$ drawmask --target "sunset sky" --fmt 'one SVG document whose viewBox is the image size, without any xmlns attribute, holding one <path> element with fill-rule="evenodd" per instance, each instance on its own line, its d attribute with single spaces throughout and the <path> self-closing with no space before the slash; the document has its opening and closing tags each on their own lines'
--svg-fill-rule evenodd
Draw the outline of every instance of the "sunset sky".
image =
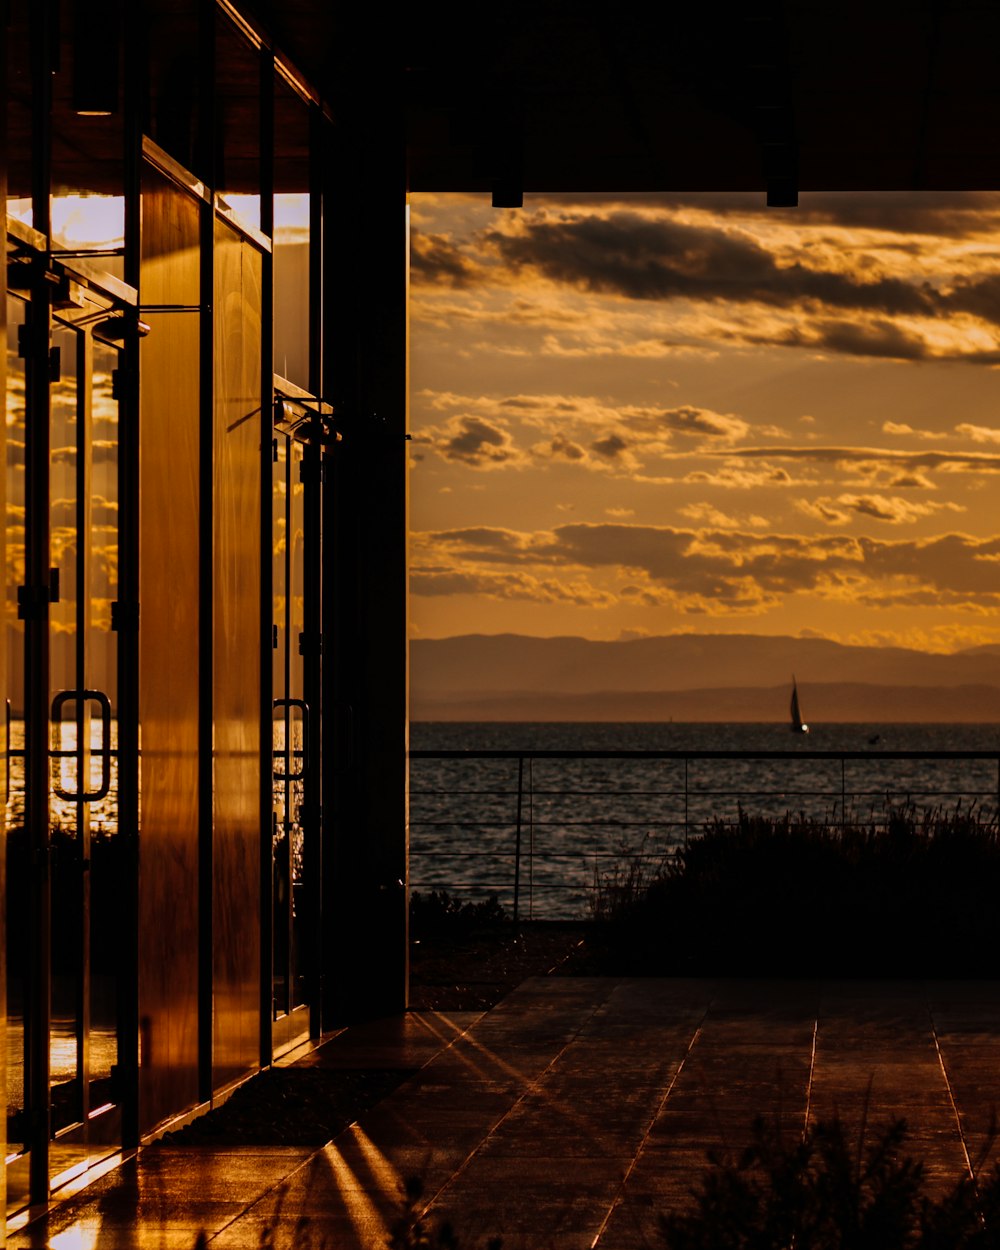
<svg viewBox="0 0 1000 1250">
<path fill-rule="evenodd" d="M 484 196 L 413 196 L 411 280 L 411 615 L 415 637 L 502 631 L 608 639 L 687 631 L 820 635 L 845 643 L 895 643 L 938 651 L 1000 639 L 1000 195 L 803 195 L 798 210 L 767 210 L 760 195 L 530 197 L 522 210 L 494 210 Z"/>
</svg>

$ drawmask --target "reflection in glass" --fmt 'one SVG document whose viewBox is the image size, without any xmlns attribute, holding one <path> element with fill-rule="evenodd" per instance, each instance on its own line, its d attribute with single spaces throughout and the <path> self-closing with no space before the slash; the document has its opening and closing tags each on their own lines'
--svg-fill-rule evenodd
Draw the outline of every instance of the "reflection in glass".
<svg viewBox="0 0 1000 1250">
<path fill-rule="evenodd" d="M 41 693 L 51 709 L 49 775 L 49 870 L 51 894 L 51 1023 L 48 1037 L 51 1127 L 57 1136 L 50 1147 L 52 1180 L 105 1155 L 119 1143 L 117 1115 L 98 1114 L 112 1106 L 111 1073 L 117 1058 L 117 871 L 114 858 L 117 841 L 116 727 L 113 718 L 93 714 L 95 697 L 80 698 L 81 689 L 114 689 L 114 636 L 110 631 L 110 596 L 117 594 L 117 403 L 110 395 L 118 352 L 56 322 L 51 335 L 52 373 L 49 380 L 48 559 L 53 572 L 49 608 L 49 691 Z M 24 626 L 17 613 L 17 587 L 26 583 L 26 405 L 24 363 L 16 353 L 17 326 L 25 320 L 27 305 L 11 299 L 9 309 L 7 428 L 7 638 L 10 669 L 7 732 L 12 754 L 6 799 L 8 895 L 8 1144 L 12 1155 L 27 1150 L 26 1073 L 37 1047 L 25 1036 L 24 991 L 32 920 L 26 902 L 30 894 L 25 822 L 25 749 Z M 11 1203 L 24 1202 L 25 1159 L 9 1172 Z M 106 773 L 107 793 L 92 803 L 85 796 L 100 789 Z M 102 645 L 90 647 L 90 635 L 103 632 Z"/>
<path fill-rule="evenodd" d="M 17 616 L 17 587 L 25 582 L 25 363 L 18 353 L 18 329 L 25 322 L 26 306 L 21 300 L 7 298 L 6 487 L 6 586 L 5 605 L 8 676 L 7 689 L 12 699 L 5 716 L 10 770 L 6 789 L 7 1015 L 7 1154 L 22 1152 L 26 1146 L 24 1025 L 27 915 L 25 908 L 27 892 L 27 861 L 24 820 L 24 747 L 23 718 L 24 668 L 23 623 Z"/>
<path fill-rule="evenodd" d="M 274 291 L 274 368 L 279 375 L 306 389 L 310 386 L 310 347 L 309 298 L 310 264 L 309 197 L 306 193 L 275 196 L 274 212 L 275 216 L 273 256 Z"/>
<path fill-rule="evenodd" d="M 140 840 L 141 844 L 139 973 L 141 1038 L 140 1110 L 142 1130 L 196 1103 L 198 1095 L 198 859 L 199 525 L 200 315 L 196 310 L 145 314 L 152 328 L 140 347 L 140 577 L 139 698 L 141 757 Z M 143 169 L 140 291 L 144 306 L 197 306 L 200 301 L 199 203 L 149 165 Z"/>
<path fill-rule="evenodd" d="M 273 775 L 272 880 L 273 938 L 272 961 L 273 991 L 273 1013 L 276 1018 L 288 1012 L 288 955 L 289 939 L 288 912 L 290 889 L 288 866 L 286 784 L 283 778 L 290 772 L 286 744 L 288 678 L 287 671 L 288 649 L 287 590 L 288 438 L 279 434 L 275 440 L 275 459 L 272 476 L 272 581 L 274 636 L 272 675 L 272 688 L 275 704 L 272 720 Z"/>
<path fill-rule="evenodd" d="M 55 809 L 56 787 L 71 795 L 80 791 L 79 756 L 75 749 L 79 734 L 86 725 L 86 710 L 75 701 L 63 711 L 69 721 L 53 721 L 51 740 L 53 758 L 50 767 L 50 840 L 52 977 L 50 1046 L 52 1053 L 51 1085 L 52 1123 L 54 1132 L 83 1119 L 82 1064 L 83 904 L 81 874 L 86 808 L 72 802 L 60 812 Z M 60 691 L 78 690 L 78 591 L 79 553 L 77 480 L 79 431 L 77 380 L 77 334 L 57 328 L 51 338 L 60 363 L 59 378 L 50 385 L 50 563 L 58 575 L 58 596 L 49 606 L 50 703 Z"/>
<path fill-rule="evenodd" d="M 83 623 L 86 635 L 83 687 L 107 693 L 112 707 L 110 741 L 102 742 L 102 724 L 92 703 L 89 736 L 89 774 L 84 784 L 91 794 L 100 792 L 103 775 L 102 750 L 111 750 L 108 793 L 87 805 L 90 870 L 89 1063 L 89 1111 L 113 1101 L 111 1086 L 112 1067 L 117 1061 L 117 992 L 118 978 L 116 900 L 119 878 L 117 755 L 117 634 L 112 630 L 111 605 L 118 597 L 118 403 L 113 394 L 112 379 L 118 364 L 118 350 L 94 341 L 91 384 L 89 512 L 88 520 L 88 586 Z"/>
<path fill-rule="evenodd" d="M 273 994 L 275 1019 L 285 1015 L 306 1002 L 305 887 L 305 756 L 307 732 L 301 645 L 304 628 L 304 483 L 302 478 L 303 446 L 281 434 L 276 441 L 278 458 L 274 468 L 273 519 L 274 614 L 277 625 L 274 665 L 273 762 Z"/>
<path fill-rule="evenodd" d="M 261 200 L 260 195 L 254 195 L 229 193 L 218 197 L 218 207 L 231 216 L 236 223 L 242 226 L 257 229 L 260 220 Z"/>
<path fill-rule="evenodd" d="M 49 604 L 50 712 L 49 796 L 52 981 L 50 1049 L 50 1095 L 52 1128 L 57 1137 L 51 1148 L 52 1178 L 105 1157 L 121 1141 L 111 1084 L 112 1069 L 117 1060 L 117 999 L 119 928 L 116 920 L 118 873 L 116 742 L 114 714 L 115 635 L 111 632 L 110 600 L 117 592 L 117 404 L 112 394 L 112 376 L 118 362 L 116 349 L 94 342 L 89 332 L 57 328 L 51 338 L 59 353 L 60 375 L 50 386 L 49 521 L 51 566 L 57 575 L 57 593 Z"/>
<path fill-rule="evenodd" d="M 69 193 L 53 197 L 51 208 L 53 237 L 61 248 L 75 252 L 114 251 L 124 248 L 124 220 L 125 202 L 123 196 Z M 114 257 L 104 257 L 103 264 L 110 270 L 114 262 Z"/>
<path fill-rule="evenodd" d="M 305 907 L 303 884 L 304 814 L 305 806 L 304 772 L 305 727 L 300 714 L 290 719 L 293 754 L 287 798 L 291 891 L 291 925 L 290 975 L 293 1007 L 305 1002 L 305 979 L 303 973 L 303 930 Z M 288 539 L 289 571 L 289 688 L 292 699 L 304 700 L 302 641 L 305 629 L 304 599 L 305 547 L 305 486 L 302 473 L 303 449 L 301 444 L 293 443 Z M 294 703 L 289 710 L 296 711 Z"/>
<path fill-rule="evenodd" d="M 212 575 L 213 591 L 213 1081 L 216 1086 L 251 1069 L 259 1059 L 259 926 L 257 909 L 246 902 L 260 897 L 260 595 L 261 591 L 260 496 L 262 414 L 261 377 L 261 255 L 257 249 L 219 218 L 215 226 L 213 518 Z"/>
</svg>

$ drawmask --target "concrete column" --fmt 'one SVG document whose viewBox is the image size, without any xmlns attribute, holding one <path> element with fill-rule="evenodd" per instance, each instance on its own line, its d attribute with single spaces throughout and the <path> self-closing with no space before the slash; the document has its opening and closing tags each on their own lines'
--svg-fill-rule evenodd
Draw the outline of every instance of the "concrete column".
<svg viewBox="0 0 1000 1250">
<path fill-rule="evenodd" d="M 407 997 L 408 747 L 407 541 L 408 315 L 408 212 L 406 203 L 403 118 L 391 69 L 372 67 L 354 77 L 353 95 L 331 130 L 325 193 L 324 396 L 334 400 L 344 440 L 327 453 L 324 492 L 324 782 L 323 805 L 324 1025 L 403 1011 Z"/>
</svg>

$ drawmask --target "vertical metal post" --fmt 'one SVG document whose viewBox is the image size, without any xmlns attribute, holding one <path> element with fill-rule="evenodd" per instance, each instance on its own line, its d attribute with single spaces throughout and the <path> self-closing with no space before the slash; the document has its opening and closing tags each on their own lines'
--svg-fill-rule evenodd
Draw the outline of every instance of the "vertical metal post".
<svg viewBox="0 0 1000 1250">
<path fill-rule="evenodd" d="M 333 727 L 325 737 L 323 658 L 323 614 L 325 599 L 323 550 L 326 482 L 333 479 L 332 450 L 316 449 L 314 476 L 306 485 L 304 558 L 307 574 L 304 609 L 308 644 L 303 671 L 303 689 L 311 710 L 312 730 L 306 749 L 309 753 L 305 799 L 307 821 L 305 850 L 308 873 L 305 886 L 309 919 L 310 951 L 306 969 L 311 1037 L 318 1038 L 322 1032 L 322 1009 L 325 974 L 323 863 L 324 835 L 323 761 L 326 742 L 333 745 Z M 327 175 L 320 170 L 324 121 L 318 108 L 310 111 L 308 185 L 310 209 L 309 280 L 309 382 L 313 395 L 323 396 L 322 350 L 323 212 L 323 180 Z"/>
<path fill-rule="evenodd" d="M 270 249 L 262 255 L 260 508 L 260 721 L 262 729 L 260 745 L 260 838 L 258 842 L 260 962 L 259 1031 L 259 1055 L 261 1067 L 270 1063 L 273 1056 L 273 952 L 273 824 L 274 814 L 273 781 L 274 616 L 273 573 L 274 454 L 273 449 L 273 253 Z M 273 238 L 274 104 L 274 59 L 272 51 L 262 48 L 259 61 L 260 136 L 260 178 L 261 232 Z"/>
<path fill-rule="evenodd" d="M 522 817 L 523 777 L 524 757 L 519 755 L 518 764 L 518 776 L 516 814 L 514 885 L 513 919 L 516 927 L 518 922 L 519 912 L 520 872 Z"/>
<path fill-rule="evenodd" d="M 534 844 L 533 801 L 533 763 L 529 759 L 529 891 L 529 919 L 533 919 L 533 878 Z"/>
<path fill-rule="evenodd" d="M 323 817 L 321 773 L 323 721 L 322 710 L 322 517 L 323 513 L 322 496 L 327 463 L 322 448 L 307 447 L 306 455 L 308 466 L 305 490 L 305 530 L 303 556 L 305 572 L 303 691 L 309 707 L 310 725 L 303 743 L 305 772 L 304 795 L 306 878 L 305 885 L 308 920 L 309 948 L 306 972 L 311 1037 L 318 1037 L 322 1033 L 321 1012 L 323 961 L 322 823 Z"/>
<path fill-rule="evenodd" d="M 200 330 L 199 519 L 199 623 L 198 796 L 199 818 L 198 859 L 198 1095 L 201 1101 L 209 1101 L 213 1090 L 214 1030 L 214 777 L 214 596 L 215 534 L 214 521 L 215 323 L 215 228 L 214 193 L 205 204 L 200 204 Z M 199 52 L 203 126 L 197 169 L 207 172 L 213 194 L 215 186 L 216 128 L 215 89 L 215 6 L 204 0 L 199 5 Z"/>
<path fill-rule="evenodd" d="M 123 384 L 118 410 L 119 579 L 117 588 L 119 615 L 116 632 L 117 726 L 117 837 L 115 872 L 118 885 L 120 942 L 116 957 L 117 981 L 117 1101 L 121 1103 L 122 1148 L 138 1147 L 140 1132 L 139 1071 L 140 1032 L 140 934 L 138 836 L 139 799 L 138 702 L 139 432 L 138 313 L 129 309 L 125 317 L 126 333 L 120 360 Z M 126 275 L 130 284 L 138 285 L 130 275 L 139 267 L 139 196 L 138 147 L 130 163 L 126 197 Z"/>
<path fill-rule="evenodd" d="M 88 686 L 89 634 L 89 590 L 91 585 L 92 513 L 91 505 L 93 416 L 92 394 L 93 380 L 93 342 L 90 332 L 76 333 L 76 444 L 77 460 L 75 477 L 77 554 L 75 596 L 76 639 L 74 668 L 77 689 L 82 691 Z M 91 966 L 91 878 L 90 812 L 88 803 L 78 799 L 75 805 L 75 865 L 79 874 L 79 921 L 77 931 L 80 945 L 75 964 L 76 984 L 77 1079 L 80 1099 L 79 1114 L 85 1122 L 89 1117 Z M 77 790 L 80 795 L 92 788 L 90 768 L 90 708 L 86 698 L 78 697 L 75 705 Z"/>
<path fill-rule="evenodd" d="M 117 1027 L 119 1096 L 122 1107 L 122 1143 L 125 1148 L 137 1147 L 140 1135 L 139 1080 L 139 1003 L 138 734 L 139 416 L 139 356 L 138 311 L 128 310 L 121 363 L 123 388 L 119 406 L 119 533 L 119 619 L 117 636 L 118 747 L 118 827 L 120 942 L 118 955 L 119 999 Z M 125 85 L 124 128 L 125 214 L 125 281 L 138 290 L 141 270 L 140 236 L 142 115 L 141 99 L 145 85 L 140 60 L 143 37 L 140 6 L 124 6 Z"/>
<path fill-rule="evenodd" d="M 323 250 L 326 296 L 323 317 L 325 397 L 350 416 L 350 428 L 336 454 L 337 471 L 323 492 L 330 505 L 323 550 L 325 710 L 354 708 L 351 734 L 336 754 L 336 774 L 324 786 L 324 925 L 330 961 L 324 966 L 325 1025 L 405 1011 L 408 973 L 407 915 L 408 839 L 407 442 L 409 402 L 408 305 L 409 208 L 406 197 L 406 141 L 402 102 L 406 81 L 403 47 L 385 35 L 380 14 L 370 7 L 361 13 L 359 49 L 348 88 L 358 125 L 331 127 L 320 173 L 331 192 L 325 200 Z M 365 195 L 343 195 L 344 186 L 364 186 Z"/>
<path fill-rule="evenodd" d="M 842 756 L 841 763 L 842 778 L 841 799 L 841 832 L 843 837 L 846 832 L 846 761 Z"/>
<path fill-rule="evenodd" d="M 26 327 L 25 410 L 26 429 L 25 504 L 26 545 L 25 590 L 25 796 L 24 819 L 30 857 L 28 877 L 30 932 L 26 1007 L 25 1105 L 28 1116 L 29 1184 L 32 1203 L 46 1202 L 49 1196 L 51 976 L 51 906 L 49 800 L 49 722 L 48 718 L 50 521 L 49 500 L 50 380 L 49 376 L 51 319 L 48 287 L 36 263 Z M 51 125 L 52 74 L 56 34 L 54 6 L 45 4 L 30 7 L 31 68 L 34 116 L 39 122 L 33 137 L 33 227 L 43 235 L 50 235 Z"/>
<path fill-rule="evenodd" d="M 49 672 L 49 609 L 48 586 L 50 557 L 49 478 L 50 405 L 48 368 L 51 319 L 47 291 L 42 282 L 35 282 L 27 318 L 29 353 L 26 363 L 26 552 L 24 617 L 25 627 L 25 823 L 30 851 L 29 866 L 30 932 L 26 1021 L 25 1090 L 29 1121 L 31 1202 L 47 1202 L 49 1192 L 51 983 L 51 873 L 49 811 L 49 731 L 48 708 Z"/>
<path fill-rule="evenodd" d="M 685 849 L 688 845 L 689 833 L 689 760 L 686 756 L 684 762 L 684 817 Z"/>
</svg>

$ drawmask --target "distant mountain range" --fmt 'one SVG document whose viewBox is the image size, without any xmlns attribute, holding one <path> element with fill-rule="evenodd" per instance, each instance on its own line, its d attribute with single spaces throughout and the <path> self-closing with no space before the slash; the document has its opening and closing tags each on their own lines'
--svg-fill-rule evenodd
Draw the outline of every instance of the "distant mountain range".
<svg viewBox="0 0 1000 1250">
<path fill-rule="evenodd" d="M 416 720 L 583 721 L 779 721 L 787 719 L 792 674 L 798 681 L 805 719 L 817 722 L 1000 722 L 1000 646 L 981 646 L 945 656 L 903 648 L 847 646 L 823 639 L 749 635 L 671 635 L 605 643 L 576 637 L 543 638 L 506 634 L 415 640 L 411 643 L 411 717 Z"/>
</svg>

